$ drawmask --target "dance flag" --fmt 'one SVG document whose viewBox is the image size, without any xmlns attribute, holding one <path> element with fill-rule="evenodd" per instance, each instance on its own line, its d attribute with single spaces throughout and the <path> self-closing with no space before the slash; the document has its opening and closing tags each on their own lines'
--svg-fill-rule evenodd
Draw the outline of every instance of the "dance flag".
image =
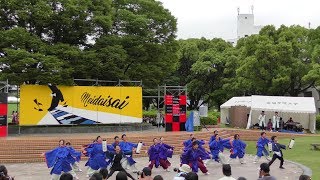
<svg viewBox="0 0 320 180">
<path fill-rule="evenodd" d="M 189 116 L 186 123 L 185 124 L 185 128 L 187 132 L 193 132 L 194 130 L 194 122 L 193 124 L 194 120 L 194 112 L 192 111 Z"/>
</svg>

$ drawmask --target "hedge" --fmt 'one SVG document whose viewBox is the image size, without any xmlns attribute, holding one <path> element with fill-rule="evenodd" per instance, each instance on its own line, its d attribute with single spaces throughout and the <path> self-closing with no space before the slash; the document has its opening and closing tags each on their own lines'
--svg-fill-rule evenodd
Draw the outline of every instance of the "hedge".
<svg viewBox="0 0 320 180">
<path fill-rule="evenodd" d="M 217 125 L 217 119 L 216 118 L 208 117 L 200 117 L 200 120 L 201 124 L 206 125 Z"/>
</svg>

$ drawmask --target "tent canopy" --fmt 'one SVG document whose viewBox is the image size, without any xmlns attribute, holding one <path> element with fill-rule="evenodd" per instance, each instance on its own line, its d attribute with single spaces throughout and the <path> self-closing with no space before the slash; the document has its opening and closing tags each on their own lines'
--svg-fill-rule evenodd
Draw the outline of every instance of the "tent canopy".
<svg viewBox="0 0 320 180">
<path fill-rule="evenodd" d="M 231 106 L 242 106 L 251 107 L 251 96 L 244 96 L 242 97 L 234 97 L 230 99 L 226 102 L 219 107 L 221 108 L 231 108 Z"/>
<path fill-rule="evenodd" d="M 313 97 L 296 97 L 276 96 L 258 96 L 255 95 L 251 96 L 251 109 L 253 110 L 276 111 L 282 112 L 301 113 L 316 113 L 316 109 L 314 99 Z"/>
</svg>

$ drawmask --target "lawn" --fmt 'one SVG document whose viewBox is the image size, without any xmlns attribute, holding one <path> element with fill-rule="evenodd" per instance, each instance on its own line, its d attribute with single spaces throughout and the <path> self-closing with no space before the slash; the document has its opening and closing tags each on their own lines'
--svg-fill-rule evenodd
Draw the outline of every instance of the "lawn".
<svg viewBox="0 0 320 180">
<path fill-rule="evenodd" d="M 320 143 L 320 136 L 315 136 L 311 137 L 299 137 L 295 139 L 295 144 L 293 148 L 294 149 L 285 150 L 283 151 L 284 155 L 284 158 L 293 161 L 300 163 L 312 169 L 312 179 L 320 179 L 320 151 L 316 151 L 312 150 L 310 144 L 313 143 Z M 248 146 L 247 149 L 247 153 L 250 154 L 254 154 L 256 153 L 255 142 L 249 141 L 251 142 L 247 142 Z M 289 139 L 281 139 L 280 138 L 279 143 L 287 145 L 289 143 Z"/>
</svg>

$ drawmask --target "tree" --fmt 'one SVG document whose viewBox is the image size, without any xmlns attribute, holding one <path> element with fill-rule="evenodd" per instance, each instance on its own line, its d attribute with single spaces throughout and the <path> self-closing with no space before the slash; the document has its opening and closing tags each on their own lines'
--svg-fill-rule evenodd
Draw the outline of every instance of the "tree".
<svg viewBox="0 0 320 180">
<path fill-rule="evenodd" d="M 203 38 L 201 39 L 194 39 L 182 40 L 179 42 L 180 46 L 180 50 L 179 54 L 180 56 L 180 62 L 177 71 L 179 72 L 180 82 L 182 84 L 186 84 L 188 88 L 188 97 L 190 100 L 189 108 L 193 109 L 197 109 L 201 104 L 198 103 L 202 100 L 202 104 L 205 103 L 212 102 L 212 104 L 221 104 L 222 99 L 212 99 L 221 95 L 222 82 L 224 78 L 225 73 L 224 73 L 226 61 L 228 59 L 233 48 L 230 44 L 221 39 L 216 39 L 208 40 Z"/>
<path fill-rule="evenodd" d="M 305 78 L 311 68 L 311 58 L 308 52 L 308 30 L 299 26 L 293 26 L 289 27 L 283 26 L 276 30 L 274 26 L 267 26 L 262 29 L 258 35 L 253 35 L 243 39 L 236 45 L 240 52 L 239 58 L 240 56 L 239 68 L 236 69 L 238 86 L 244 91 L 244 94 L 282 95 L 287 95 L 296 96 L 310 87 L 314 85 L 315 81 L 309 81 Z"/>
<path fill-rule="evenodd" d="M 0 64 L 2 64 L 1 68 L 2 79 L 10 79 L 10 82 L 19 84 L 26 83 L 34 84 L 37 83 L 48 83 L 67 84 L 71 84 L 70 80 L 71 78 L 72 69 L 68 68 L 63 60 L 55 56 L 48 55 L 43 53 L 46 48 L 46 44 L 42 42 L 39 38 L 35 36 L 30 34 L 21 28 L 15 28 L 11 30 L 0 31 L 0 37 L 2 40 L 0 44 L 1 53 Z"/>
<path fill-rule="evenodd" d="M 2 35 L 11 34 L 11 38 L 21 36 L 12 34 L 24 30 L 22 35 L 30 39 L 16 38 L 14 42 L 10 37 L 3 40 L 0 51 L 4 56 L 0 59 L 3 64 L 1 78 L 9 78 L 17 82 L 45 83 L 55 77 L 56 81 L 65 84 L 70 84 L 73 78 L 96 78 L 108 80 L 128 79 L 135 80 L 142 80 L 144 85 L 148 87 L 154 86 L 163 82 L 167 75 L 174 71 L 177 60 L 176 52 L 178 47 L 175 41 L 176 25 L 176 20 L 160 2 L 153 0 L 121 0 L 117 1 L 105 0 L 63 0 L 59 1 L 51 0 L 36 0 L 30 1 L 9 0 L 0 2 L 0 27 Z M 39 69 L 46 62 L 47 69 Z M 23 70 L 23 64 L 28 67 L 28 71 Z M 51 73 L 64 78 L 60 80 Z M 23 76 L 15 76 L 23 71 Z M 37 65 L 36 68 L 30 64 Z M 51 68 L 48 66 L 56 66 Z M 51 77 L 43 77 L 48 75 Z"/>
</svg>

